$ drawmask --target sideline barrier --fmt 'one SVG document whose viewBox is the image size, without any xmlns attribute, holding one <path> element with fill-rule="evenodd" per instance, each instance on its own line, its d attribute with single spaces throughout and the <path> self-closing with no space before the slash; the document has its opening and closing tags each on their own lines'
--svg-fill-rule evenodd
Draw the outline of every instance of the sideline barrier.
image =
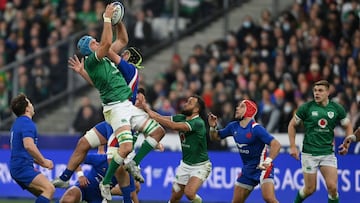
<svg viewBox="0 0 360 203">
<path fill-rule="evenodd" d="M 41 150 L 48 149 L 55 150 L 62 150 L 66 149 L 73 150 L 76 146 L 77 142 L 79 138 L 79 135 L 59 134 L 55 135 L 39 135 L 38 144 L 38 148 Z M 181 147 L 179 138 L 178 134 L 172 133 L 167 133 L 161 142 L 167 150 L 174 151 L 181 151 Z M 277 134 L 273 134 L 279 141 L 282 147 L 281 152 L 287 152 L 289 145 L 288 137 L 287 134 Z M 9 133 L 0 132 L 0 149 L 9 149 Z M 349 150 L 348 154 L 360 154 L 360 142 L 352 143 Z M 229 151 L 238 152 L 236 145 L 232 137 L 228 137 L 227 140 Z M 143 135 L 140 133 L 138 140 L 135 144 L 135 148 L 139 148 L 144 139 Z M 338 137 L 338 135 L 335 139 L 335 149 L 338 149 L 338 146 L 343 142 L 343 137 Z M 302 134 L 298 134 L 296 138 L 296 144 L 301 147 L 302 138 Z"/>
<path fill-rule="evenodd" d="M 145 183 L 141 185 L 141 190 L 139 194 L 139 199 L 145 201 L 158 201 L 165 202 L 170 197 L 172 182 L 175 175 L 175 171 L 181 158 L 181 152 L 152 152 L 145 158 L 141 164 L 143 174 L 145 178 Z M 209 178 L 204 184 L 199 193 L 205 202 L 231 202 L 233 186 L 242 164 L 238 153 L 226 152 L 210 152 L 210 156 L 213 166 L 213 170 Z M 274 162 L 275 166 L 275 181 L 276 195 L 280 202 L 292 202 L 298 189 L 302 187 L 303 182 L 303 178 L 300 166 L 300 162 L 295 160 L 287 154 L 280 154 Z M 348 155 L 346 156 L 338 156 L 339 172 L 339 181 L 338 188 L 341 202 L 352 202 L 360 197 L 360 170 L 359 157 L 356 155 Z M 9 198 L 13 197 L 28 198 L 33 198 L 30 193 L 21 189 L 12 179 L 10 175 L 8 163 L 10 155 L 10 151 L 4 149 L 0 151 L 0 198 Z M 51 158 L 54 162 L 54 170 L 49 170 L 37 167 L 51 180 L 63 171 L 73 150 L 42 150 L 45 156 Z M 325 187 L 325 183 L 322 177 L 318 176 L 318 182 L 315 194 L 309 198 L 307 202 L 327 202 L 327 193 Z M 263 202 L 259 188 L 256 188 L 249 197 L 248 202 Z M 59 198 L 63 193 L 64 189 L 57 189 L 55 198 Z M 74 175 L 71 180 L 72 184 L 76 179 Z M 90 168 L 86 165 L 85 170 Z"/>
</svg>

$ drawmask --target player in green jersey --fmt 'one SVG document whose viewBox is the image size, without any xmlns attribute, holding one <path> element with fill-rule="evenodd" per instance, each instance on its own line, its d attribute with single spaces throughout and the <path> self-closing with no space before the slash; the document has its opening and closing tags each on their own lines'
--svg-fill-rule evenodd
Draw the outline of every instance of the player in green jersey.
<svg viewBox="0 0 360 203">
<path fill-rule="evenodd" d="M 302 149 L 301 158 L 302 167 L 304 179 L 304 186 L 298 193 L 294 202 L 299 203 L 316 191 L 317 171 L 319 169 L 325 180 L 328 192 L 328 202 L 335 203 L 339 202 L 337 184 L 338 180 L 337 165 L 337 159 L 334 153 L 334 129 L 339 121 L 346 131 L 346 135 L 350 135 L 353 134 L 352 126 L 350 121 L 346 116 L 346 112 L 342 106 L 330 100 L 329 99 L 329 83 L 325 80 L 317 81 L 313 86 L 313 90 L 314 100 L 303 104 L 299 107 L 288 126 L 288 133 L 290 144 L 290 155 L 299 161 L 299 152 L 295 144 L 296 126 L 302 122 L 305 130 Z"/>
<path fill-rule="evenodd" d="M 201 198 L 197 193 L 198 190 L 210 174 L 212 167 L 207 151 L 206 128 L 205 120 L 203 116 L 205 115 L 205 104 L 201 97 L 196 95 L 189 97 L 182 110 L 182 113 L 170 117 L 166 116 L 162 116 L 152 110 L 145 104 L 145 100 L 142 101 L 142 108 L 148 113 L 150 117 L 159 122 L 163 126 L 173 130 L 179 131 L 179 133 L 182 149 L 182 159 L 176 173 L 176 177 L 173 184 L 171 197 L 169 202 L 179 202 L 183 195 L 183 194 L 192 202 L 199 203 L 203 202 Z"/>
<path fill-rule="evenodd" d="M 153 120 L 142 110 L 137 108 L 128 100 L 132 94 L 133 102 L 136 95 L 135 90 L 137 89 L 138 77 L 138 73 L 137 68 L 140 68 L 142 59 L 141 54 L 137 53 L 135 49 L 127 49 L 120 56 L 116 53 L 126 46 L 128 41 L 127 30 L 122 22 L 117 25 L 117 37 L 110 47 L 106 56 L 102 60 L 98 60 L 97 54 L 99 47 L 95 39 L 89 36 L 85 36 L 80 39 L 78 43 L 78 47 L 81 53 L 86 56 L 86 59 L 81 61 L 75 56 L 69 59 L 69 66 L 82 76 L 86 80 L 98 89 L 103 102 L 105 120 L 109 123 L 114 131 L 114 135 L 121 147 L 116 149 L 118 153 L 108 150 L 113 156 L 107 172 L 102 183 L 99 186 L 103 197 L 108 200 L 111 200 L 110 185 L 111 178 L 119 166 L 122 166 L 124 159 L 132 148 L 133 139 L 128 139 L 131 135 L 130 129 L 144 133 L 147 137 L 133 160 L 126 164 L 127 168 L 133 175 L 136 180 L 143 182 L 144 180 L 138 167 L 139 162 L 151 151 L 158 146 L 159 142 L 164 135 L 165 131 L 158 123 Z M 86 154 L 87 150 L 100 144 L 100 141 L 90 133 L 84 136 L 90 139 L 89 144 L 86 149 L 82 151 L 82 158 Z M 68 177 L 71 176 L 71 170 L 66 169 L 63 174 L 67 174 Z M 125 97 L 116 97 L 120 95 L 128 95 Z M 126 94 L 129 88 L 131 95 Z M 67 181 L 61 175 L 60 179 Z M 115 91 L 115 96 L 110 92 Z M 108 140 L 108 144 L 114 144 Z M 73 166 L 75 163 L 67 164 Z M 123 86 L 124 81 L 127 87 Z M 131 91 L 130 87 L 134 88 Z"/>
</svg>

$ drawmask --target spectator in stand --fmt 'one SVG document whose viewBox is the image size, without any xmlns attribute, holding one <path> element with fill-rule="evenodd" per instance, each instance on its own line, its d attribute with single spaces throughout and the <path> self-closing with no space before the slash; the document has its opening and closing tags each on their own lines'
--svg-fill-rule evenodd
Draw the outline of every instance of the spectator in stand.
<svg viewBox="0 0 360 203">
<path fill-rule="evenodd" d="M 49 90 L 50 95 L 55 95 L 65 90 L 67 86 L 67 68 L 66 64 L 63 64 L 64 60 L 59 60 L 63 58 L 61 58 L 59 52 L 57 48 L 52 48 L 50 51 L 48 61 L 50 74 L 49 72 Z"/>
<path fill-rule="evenodd" d="M 316 63 L 312 63 L 311 65 L 310 63 L 309 71 L 306 75 L 307 80 L 309 83 L 313 83 L 320 80 L 321 78 L 321 74 L 320 65 Z"/>
<path fill-rule="evenodd" d="M 282 108 L 280 110 L 280 118 L 278 124 L 279 124 L 278 128 L 278 132 L 281 133 L 287 133 L 287 126 L 290 121 L 292 118 L 294 114 L 294 106 L 293 102 L 286 101 Z"/>
<path fill-rule="evenodd" d="M 34 96 L 33 100 L 38 103 L 42 101 L 43 101 L 49 97 L 49 68 L 45 65 L 40 57 L 35 59 L 35 63 L 34 66 L 31 70 L 31 81 L 33 85 L 34 89 Z"/>
<path fill-rule="evenodd" d="M 11 115 L 11 111 L 9 107 L 11 96 L 11 94 L 5 80 L 5 78 L 1 77 L 0 78 L 0 121 L 10 116 Z"/>
<path fill-rule="evenodd" d="M 33 88 L 31 84 L 30 83 L 29 79 L 29 75 L 27 71 L 28 71 L 26 66 L 24 65 L 20 65 L 17 70 L 18 82 L 18 91 L 19 93 L 23 93 L 27 95 L 30 99 L 33 98 Z"/>
<path fill-rule="evenodd" d="M 94 3 L 90 0 L 83 0 L 82 5 L 82 10 L 79 12 L 78 12 L 76 17 L 77 21 L 81 22 L 84 26 L 91 26 L 98 22 L 97 16 L 93 8 L 92 7 L 92 3 Z"/>
<path fill-rule="evenodd" d="M 99 122 L 100 122 L 101 114 L 95 107 L 96 106 L 92 105 L 89 97 L 84 96 L 81 100 L 81 105 L 77 113 L 72 125 L 73 129 L 75 132 L 79 132 L 81 136 L 85 135 L 88 130 L 89 130 Z"/>
<path fill-rule="evenodd" d="M 280 112 L 278 108 L 276 107 L 274 98 L 272 97 L 271 92 L 267 89 L 263 89 L 262 92 L 262 100 L 259 105 L 259 121 L 270 133 L 274 132 L 276 126 L 275 125 L 279 122 L 280 116 Z"/>
<path fill-rule="evenodd" d="M 134 24 L 132 24 L 128 30 L 129 30 L 129 43 L 141 49 L 143 49 L 148 46 L 152 44 L 152 29 L 151 25 L 146 19 L 145 12 L 142 10 L 138 10 L 135 14 L 136 19 Z"/>
<path fill-rule="evenodd" d="M 201 72 L 202 72 L 205 66 L 205 65 L 209 60 L 206 54 L 205 53 L 204 47 L 200 44 L 196 44 L 193 48 L 193 57 L 195 57 L 197 61 L 201 68 Z"/>
</svg>

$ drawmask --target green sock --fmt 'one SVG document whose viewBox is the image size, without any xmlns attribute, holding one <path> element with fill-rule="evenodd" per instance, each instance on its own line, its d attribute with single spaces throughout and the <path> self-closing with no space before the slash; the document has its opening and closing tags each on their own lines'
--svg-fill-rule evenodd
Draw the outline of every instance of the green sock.
<svg viewBox="0 0 360 203">
<path fill-rule="evenodd" d="M 298 192 L 296 197 L 294 201 L 294 203 L 302 203 L 304 199 L 305 198 L 302 198 L 299 192 Z"/>
<path fill-rule="evenodd" d="M 116 160 L 112 159 L 106 172 L 105 176 L 103 180 L 103 184 L 105 185 L 106 184 L 110 184 L 111 182 L 111 180 L 115 172 L 119 166 L 119 164 L 114 161 Z"/>
<path fill-rule="evenodd" d="M 338 193 L 336 198 L 332 198 L 329 194 L 328 197 L 328 203 L 339 203 L 339 198 Z"/>
<path fill-rule="evenodd" d="M 328 201 L 328 203 L 339 203 L 339 199 L 337 199 L 333 200 L 329 198 Z"/>
<path fill-rule="evenodd" d="M 147 140 L 145 140 L 137 153 L 133 160 L 134 160 L 137 165 L 139 165 L 139 164 L 144 157 L 154 149 L 149 143 Z"/>
</svg>

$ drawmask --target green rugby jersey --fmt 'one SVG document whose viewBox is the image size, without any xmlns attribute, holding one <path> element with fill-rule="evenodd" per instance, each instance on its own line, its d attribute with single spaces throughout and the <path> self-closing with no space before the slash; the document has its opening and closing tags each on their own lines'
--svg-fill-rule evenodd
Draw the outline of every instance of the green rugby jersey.
<svg viewBox="0 0 360 203">
<path fill-rule="evenodd" d="M 296 113 L 296 117 L 302 120 L 305 128 L 305 133 L 303 143 L 303 147 L 302 152 L 311 154 L 316 156 L 319 155 L 326 155 L 330 154 L 334 152 L 334 129 L 339 123 L 342 119 L 346 118 L 346 113 L 343 107 L 335 102 L 331 101 L 325 106 L 318 105 L 315 101 L 310 101 L 300 106 Z"/>
<path fill-rule="evenodd" d="M 199 163 L 204 162 L 209 160 L 207 149 L 206 128 L 205 122 L 198 116 L 193 117 L 191 120 L 186 120 L 186 115 L 179 114 L 171 117 L 174 122 L 185 122 L 190 126 L 190 131 L 186 132 L 179 132 L 182 149 L 183 162 L 189 165 L 194 165 Z"/>
<path fill-rule="evenodd" d="M 113 62 L 106 57 L 105 57 L 100 60 L 96 58 L 95 52 L 86 57 L 85 62 L 85 68 L 95 87 L 99 91 L 102 102 L 105 104 L 113 102 L 122 101 L 128 100 L 131 96 L 132 92 L 130 88 L 127 84 L 124 78 Z"/>
</svg>

